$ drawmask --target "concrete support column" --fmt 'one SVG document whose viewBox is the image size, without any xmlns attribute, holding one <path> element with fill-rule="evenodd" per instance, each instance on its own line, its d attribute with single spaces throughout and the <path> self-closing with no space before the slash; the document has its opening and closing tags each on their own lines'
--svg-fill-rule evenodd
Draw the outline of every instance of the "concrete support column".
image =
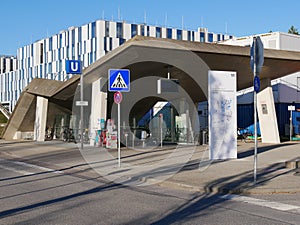
<svg viewBox="0 0 300 225">
<path fill-rule="evenodd" d="M 280 140 L 278 128 L 277 119 L 275 108 L 273 93 L 270 79 L 265 79 L 261 80 L 261 91 L 258 93 L 257 98 L 257 108 L 258 116 L 260 124 L 260 128 L 262 140 L 263 143 L 280 143 Z"/>
<path fill-rule="evenodd" d="M 90 120 L 91 124 L 90 123 L 92 137 L 90 141 L 91 146 L 92 145 L 94 144 L 96 132 L 101 129 L 101 125 L 100 123 L 101 119 L 102 119 L 106 120 L 107 110 L 107 93 L 100 90 L 104 87 L 106 80 L 103 78 L 101 78 L 92 83 L 92 96 L 90 106 L 91 104 L 91 116 Z"/>
<path fill-rule="evenodd" d="M 34 128 L 34 140 L 39 141 L 45 141 L 46 127 L 47 118 L 48 106 L 48 99 L 39 96 L 37 97 L 36 108 L 36 112 Z"/>
</svg>

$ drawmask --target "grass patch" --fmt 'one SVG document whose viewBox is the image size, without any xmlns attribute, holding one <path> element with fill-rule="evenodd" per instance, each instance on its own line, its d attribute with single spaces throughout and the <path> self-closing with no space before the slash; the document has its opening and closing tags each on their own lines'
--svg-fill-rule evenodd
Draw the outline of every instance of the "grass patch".
<svg viewBox="0 0 300 225">
<path fill-rule="evenodd" d="M 8 119 L 0 112 L 0 123 L 7 123 Z"/>
</svg>

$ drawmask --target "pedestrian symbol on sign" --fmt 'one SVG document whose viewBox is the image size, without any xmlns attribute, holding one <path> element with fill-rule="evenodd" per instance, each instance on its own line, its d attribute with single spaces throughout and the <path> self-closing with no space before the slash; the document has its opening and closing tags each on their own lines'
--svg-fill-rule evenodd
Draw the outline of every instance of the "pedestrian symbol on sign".
<svg viewBox="0 0 300 225">
<path fill-rule="evenodd" d="M 118 73 L 118 74 L 112 85 L 113 88 L 127 88 L 127 86 L 121 74 L 122 73 Z"/>
</svg>

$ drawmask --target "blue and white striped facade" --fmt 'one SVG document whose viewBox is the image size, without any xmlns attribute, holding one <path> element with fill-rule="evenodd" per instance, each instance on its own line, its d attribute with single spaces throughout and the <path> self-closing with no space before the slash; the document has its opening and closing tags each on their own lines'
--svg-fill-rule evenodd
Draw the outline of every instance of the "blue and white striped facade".
<svg viewBox="0 0 300 225">
<path fill-rule="evenodd" d="M 198 31 L 186 30 L 164 27 L 152 26 L 144 24 L 133 24 L 125 22 L 119 22 L 99 20 L 77 27 L 71 27 L 66 30 L 47 38 L 34 42 L 17 50 L 16 67 L 15 71 L 5 72 L 0 74 L 0 102 L 5 105 L 9 105 L 9 111 L 13 109 L 23 89 L 35 78 L 40 78 L 53 79 L 62 81 L 70 78 L 70 75 L 67 75 L 65 69 L 65 60 L 69 59 L 80 60 L 83 62 L 83 67 L 87 67 L 110 51 L 116 48 L 128 40 L 137 35 L 190 41 L 201 42 L 216 42 L 230 39 L 233 37 L 229 35 L 210 33 L 206 28 L 199 28 Z"/>
</svg>

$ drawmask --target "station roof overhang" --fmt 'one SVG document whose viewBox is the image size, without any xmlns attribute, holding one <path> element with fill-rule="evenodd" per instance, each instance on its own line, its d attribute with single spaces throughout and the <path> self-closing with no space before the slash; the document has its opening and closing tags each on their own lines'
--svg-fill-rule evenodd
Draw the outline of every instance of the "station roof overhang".
<svg viewBox="0 0 300 225">
<path fill-rule="evenodd" d="M 85 69 L 84 68 L 83 75 L 86 83 L 90 83 L 102 77 L 107 78 L 109 69 L 114 68 L 128 68 L 131 72 L 131 81 L 152 74 L 160 75 L 166 77 L 168 67 L 171 66 L 171 76 L 182 81 L 180 85 L 189 92 L 195 102 L 206 100 L 208 84 L 208 70 L 232 71 L 237 71 L 237 90 L 241 90 L 253 86 L 253 73 L 250 66 L 250 47 L 224 45 L 215 43 L 209 43 L 182 41 L 148 37 L 137 36 L 128 41 L 121 46 L 110 52 Z M 266 49 L 264 51 L 264 62 L 260 75 L 260 79 L 268 79 L 272 80 L 290 74 L 300 71 L 300 52 Z M 197 79 L 200 84 L 201 92 L 198 86 L 191 81 Z M 191 79 L 189 73 L 198 73 L 196 79 L 193 75 Z"/>
<path fill-rule="evenodd" d="M 245 47 L 225 45 L 213 43 L 204 43 L 145 37 L 137 36 L 107 54 L 88 67 L 83 70 L 84 84 L 90 84 L 102 77 L 108 79 L 108 70 L 112 68 L 118 69 L 125 68 L 130 69 L 131 75 L 131 82 L 138 79 L 151 75 L 166 77 L 168 68 L 171 70 L 171 77 L 180 80 L 180 84 L 189 94 L 194 102 L 198 102 L 206 100 L 208 85 L 208 70 L 233 71 L 237 71 L 237 89 L 240 90 L 246 88 L 251 87 L 253 83 L 253 74 L 250 67 L 250 47 Z M 34 121 L 34 97 L 41 96 L 71 112 L 74 96 L 76 95 L 80 76 L 75 76 L 64 82 L 42 79 L 35 79 L 24 90 L 10 118 L 6 128 L 4 137 L 12 138 L 15 132 L 21 129 L 25 121 Z M 300 71 L 300 52 L 264 49 L 264 63 L 260 76 L 261 79 L 275 79 Z M 141 111 L 143 109 L 137 109 L 136 112 Z M 31 120 L 27 117 L 32 117 Z"/>
</svg>

